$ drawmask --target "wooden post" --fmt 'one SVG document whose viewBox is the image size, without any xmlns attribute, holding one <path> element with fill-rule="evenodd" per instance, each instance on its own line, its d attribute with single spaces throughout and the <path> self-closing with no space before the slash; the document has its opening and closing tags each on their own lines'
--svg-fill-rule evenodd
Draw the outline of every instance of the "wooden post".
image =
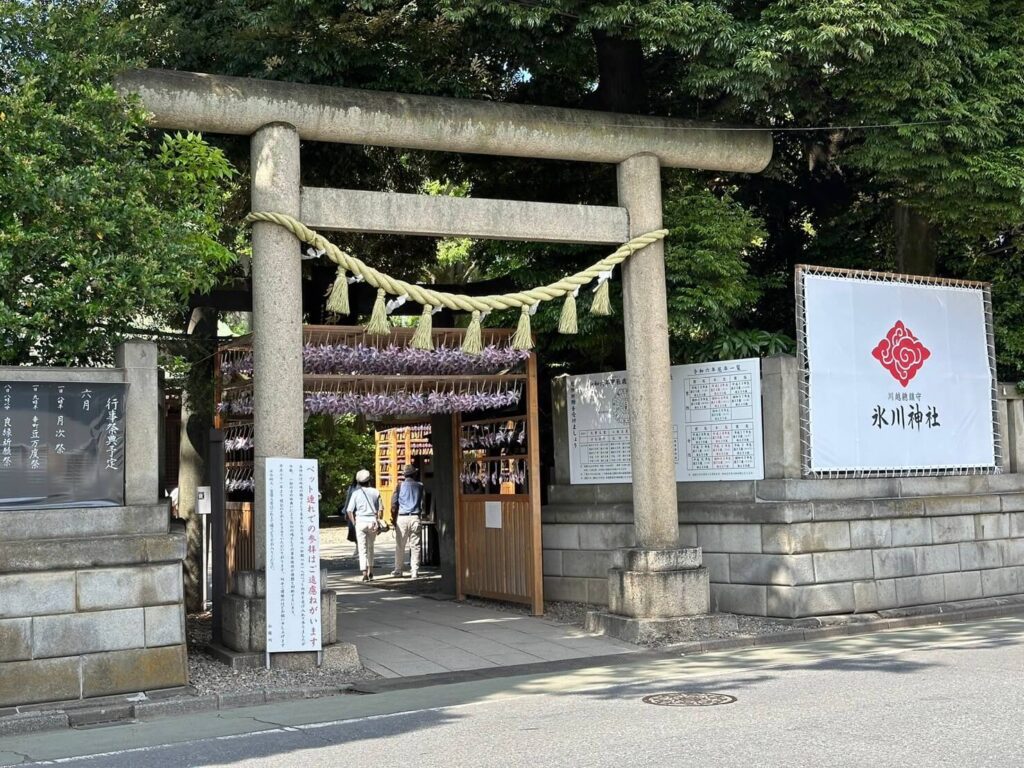
<svg viewBox="0 0 1024 768">
<path fill-rule="evenodd" d="M 539 444 L 539 431 L 537 367 L 536 352 L 531 352 L 527 362 L 527 379 L 526 384 L 527 404 L 527 430 L 529 465 L 529 488 L 532 517 L 531 521 L 532 537 L 530 573 L 532 582 L 532 614 L 538 616 L 544 614 L 542 544 L 541 501 Z"/>
<path fill-rule="evenodd" d="M 463 567 L 465 562 L 464 543 L 464 535 L 462 521 L 462 489 L 461 482 L 462 466 L 461 433 L 461 419 L 458 413 L 452 415 L 452 427 L 453 435 L 452 442 L 453 462 L 452 473 L 454 508 L 453 517 L 455 531 L 456 553 L 456 600 L 461 601 L 465 600 Z"/>
<path fill-rule="evenodd" d="M 223 385 L 222 376 L 222 354 L 220 346 L 218 344 L 213 360 L 214 386 L 214 402 L 213 429 L 219 430 L 223 429 L 223 417 L 219 408 L 222 398 L 222 389 Z"/>
</svg>

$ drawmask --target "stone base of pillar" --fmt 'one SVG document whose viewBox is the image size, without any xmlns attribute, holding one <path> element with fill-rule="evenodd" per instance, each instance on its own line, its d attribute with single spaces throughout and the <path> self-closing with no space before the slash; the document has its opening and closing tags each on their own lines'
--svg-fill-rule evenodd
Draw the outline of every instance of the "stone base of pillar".
<svg viewBox="0 0 1024 768">
<path fill-rule="evenodd" d="M 227 595 L 222 600 L 221 638 L 222 646 L 215 654 L 235 669 L 263 666 L 266 647 L 266 585 L 264 572 L 248 571 L 235 574 L 235 593 Z M 331 590 L 321 590 L 321 637 L 324 648 L 324 664 L 336 669 L 345 666 L 358 666 L 358 656 L 354 646 L 338 643 L 337 628 L 337 593 Z M 271 668 L 294 669 L 308 669 L 317 666 L 317 653 L 286 653 L 271 655 Z M 321 572 L 321 584 L 326 583 L 326 574 Z M 336 645 L 341 647 L 328 651 Z"/>
<path fill-rule="evenodd" d="M 710 607 L 709 573 L 702 565 L 701 548 L 654 550 L 633 548 L 616 552 L 616 566 L 608 571 L 608 611 L 588 614 L 588 625 L 593 625 L 592 629 L 631 642 L 651 642 L 660 637 L 673 635 L 680 631 L 679 621 L 685 617 L 699 617 L 708 624 Z"/>
<path fill-rule="evenodd" d="M 665 550 L 627 549 L 616 552 L 618 564 L 608 571 L 609 601 L 609 613 L 634 618 L 667 618 L 707 614 L 710 609 L 710 591 L 708 570 L 702 567 L 702 553 L 699 547 Z"/>
<path fill-rule="evenodd" d="M 605 635 L 641 646 L 649 646 L 672 641 L 684 642 L 727 632 L 733 632 L 738 629 L 737 616 L 730 614 L 715 614 L 669 618 L 635 618 L 611 614 L 603 611 L 592 611 L 587 613 L 585 625 L 588 632 Z"/>
</svg>

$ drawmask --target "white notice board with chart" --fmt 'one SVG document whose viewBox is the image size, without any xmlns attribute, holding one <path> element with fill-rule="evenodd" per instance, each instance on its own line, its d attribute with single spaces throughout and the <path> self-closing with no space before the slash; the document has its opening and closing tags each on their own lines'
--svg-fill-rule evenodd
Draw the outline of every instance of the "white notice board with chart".
<svg viewBox="0 0 1024 768">
<path fill-rule="evenodd" d="M 677 481 L 763 479 L 763 435 L 761 411 L 760 360 L 755 358 L 671 367 L 673 414 L 672 429 Z M 632 480 L 629 438 L 628 383 L 625 371 L 569 377 L 566 386 L 571 484 L 628 483 Z"/>
</svg>

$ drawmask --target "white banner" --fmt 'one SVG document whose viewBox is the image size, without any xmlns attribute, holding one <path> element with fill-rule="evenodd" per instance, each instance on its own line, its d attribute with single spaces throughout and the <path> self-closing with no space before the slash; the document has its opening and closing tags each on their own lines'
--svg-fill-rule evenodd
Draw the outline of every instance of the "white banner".
<svg viewBox="0 0 1024 768">
<path fill-rule="evenodd" d="M 318 465 L 316 460 L 302 459 L 268 458 L 266 462 L 265 487 L 267 516 L 266 533 L 266 614 L 267 652 L 321 651 L 320 566 Z"/>
<path fill-rule="evenodd" d="M 673 421 L 665 427 L 672 430 L 677 481 L 763 479 L 763 435 L 761 414 L 760 359 L 746 359 L 671 367 L 670 372 L 672 387 Z M 569 377 L 566 391 L 569 434 L 570 478 L 572 484 L 627 483 L 632 482 L 629 434 L 628 389 L 626 371 Z M 680 435 L 684 442 L 680 451 Z"/>
<path fill-rule="evenodd" d="M 802 273 L 808 382 L 808 407 L 811 471 L 887 471 L 993 467 L 995 463 L 993 411 L 993 384 L 988 349 L 983 291 L 979 288 L 899 282 Z"/>
</svg>

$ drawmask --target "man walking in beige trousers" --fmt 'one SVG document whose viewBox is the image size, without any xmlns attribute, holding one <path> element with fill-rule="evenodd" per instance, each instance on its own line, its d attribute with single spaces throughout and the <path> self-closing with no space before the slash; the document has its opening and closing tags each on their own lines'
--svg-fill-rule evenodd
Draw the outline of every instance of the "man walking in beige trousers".
<svg viewBox="0 0 1024 768">
<path fill-rule="evenodd" d="M 402 578 L 406 545 L 409 544 L 411 573 L 412 578 L 417 578 L 421 554 L 421 529 L 420 516 L 423 507 L 424 491 L 423 484 L 416 479 L 417 471 L 413 465 L 407 465 L 403 472 L 404 477 L 395 494 L 393 506 L 397 507 L 395 518 L 395 565 L 391 576 Z"/>
</svg>

